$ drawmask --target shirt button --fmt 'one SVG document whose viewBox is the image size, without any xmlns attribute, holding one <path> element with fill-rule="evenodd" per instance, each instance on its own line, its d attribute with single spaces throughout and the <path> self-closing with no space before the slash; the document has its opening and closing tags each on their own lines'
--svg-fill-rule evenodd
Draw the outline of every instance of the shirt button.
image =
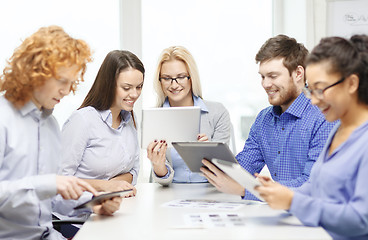
<svg viewBox="0 0 368 240">
<path fill-rule="evenodd" d="M 283 131 L 285 128 L 282 128 Z"/>
<path fill-rule="evenodd" d="M 275 178 L 276 177 L 276 173 L 274 173 Z"/>
<path fill-rule="evenodd" d="M 280 151 L 278 151 L 278 154 L 280 154 Z"/>
</svg>

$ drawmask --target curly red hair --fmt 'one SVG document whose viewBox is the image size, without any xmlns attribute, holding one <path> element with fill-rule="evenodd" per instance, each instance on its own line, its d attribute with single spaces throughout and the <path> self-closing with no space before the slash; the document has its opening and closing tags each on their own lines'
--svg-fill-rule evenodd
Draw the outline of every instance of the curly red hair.
<svg viewBox="0 0 368 240">
<path fill-rule="evenodd" d="M 1 78 L 1 91 L 5 91 L 5 96 L 15 107 L 19 108 L 29 101 L 35 88 L 43 85 L 49 78 L 58 78 L 56 72 L 59 67 L 68 67 L 74 65 L 78 66 L 79 76 L 75 83 L 71 88 L 71 91 L 75 91 L 79 82 L 85 80 L 83 79 L 86 69 L 86 64 L 91 61 L 91 50 L 85 41 L 79 39 L 75 39 L 70 36 L 59 26 L 51 26 L 47 27 L 43 27 L 29 37 L 25 39 L 19 47 L 15 49 L 12 57 L 7 61 L 7 65 L 4 69 Z"/>
</svg>

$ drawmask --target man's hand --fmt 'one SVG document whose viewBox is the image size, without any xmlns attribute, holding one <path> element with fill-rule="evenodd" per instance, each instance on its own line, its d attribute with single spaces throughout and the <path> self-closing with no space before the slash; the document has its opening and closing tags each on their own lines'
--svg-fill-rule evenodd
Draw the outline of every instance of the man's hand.
<svg viewBox="0 0 368 240">
<path fill-rule="evenodd" d="M 61 176 L 57 175 L 56 177 L 57 193 L 61 195 L 64 199 L 72 199 L 76 200 L 82 195 L 83 191 L 88 191 L 95 195 L 97 194 L 97 192 L 91 185 L 84 181 L 76 177 L 72 176 Z"/>
<path fill-rule="evenodd" d="M 220 170 L 214 165 L 212 163 L 205 159 L 203 159 L 202 162 L 207 168 L 207 169 L 203 167 L 200 168 L 201 171 L 211 184 L 215 186 L 219 191 L 226 193 L 233 194 L 241 196 L 245 196 L 245 189 L 238 183 L 230 177 Z"/>
</svg>

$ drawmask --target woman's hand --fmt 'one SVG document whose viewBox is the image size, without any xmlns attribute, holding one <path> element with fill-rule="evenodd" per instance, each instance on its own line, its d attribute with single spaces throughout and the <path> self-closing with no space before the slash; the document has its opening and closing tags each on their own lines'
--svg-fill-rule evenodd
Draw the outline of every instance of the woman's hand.
<svg viewBox="0 0 368 240">
<path fill-rule="evenodd" d="M 262 179 L 263 181 L 268 182 L 269 181 L 274 182 L 270 177 L 262 175 L 259 175 L 259 173 L 255 173 L 254 176 L 259 179 Z"/>
<path fill-rule="evenodd" d="M 119 210 L 122 199 L 121 197 L 115 197 L 111 199 L 104 201 L 102 204 L 94 206 L 93 208 L 93 212 L 97 214 L 104 215 L 112 215 L 115 211 Z"/>
<path fill-rule="evenodd" d="M 270 180 L 266 181 L 262 178 L 258 178 L 262 184 L 262 186 L 258 186 L 255 188 L 269 205 L 270 207 L 274 209 L 278 209 L 289 210 L 291 205 L 294 194 L 294 192 L 285 186 L 281 185 L 280 183 L 274 182 Z"/>
<path fill-rule="evenodd" d="M 155 173 L 158 177 L 162 177 L 166 175 L 168 171 L 165 164 L 166 160 L 166 156 L 167 144 L 165 140 L 163 140 L 159 141 L 155 140 L 148 145 L 147 150 L 147 156 L 151 161 L 153 169 Z"/>
<path fill-rule="evenodd" d="M 126 198 L 135 196 L 137 191 L 135 187 L 131 184 L 129 182 L 122 180 L 118 180 L 113 178 L 109 180 L 108 180 L 105 187 L 105 191 L 108 192 L 112 192 L 117 191 L 133 189 L 133 193 L 126 196 L 124 197 Z"/>
<path fill-rule="evenodd" d="M 208 138 L 206 134 L 198 134 L 197 136 L 197 140 L 200 142 L 208 141 Z"/>
</svg>

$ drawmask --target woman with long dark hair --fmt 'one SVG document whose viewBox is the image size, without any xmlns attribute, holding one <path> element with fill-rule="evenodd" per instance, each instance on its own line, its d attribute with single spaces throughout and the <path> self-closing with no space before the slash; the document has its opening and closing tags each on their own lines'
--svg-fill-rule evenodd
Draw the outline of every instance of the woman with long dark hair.
<svg viewBox="0 0 368 240">
<path fill-rule="evenodd" d="M 62 130 L 62 140 L 64 152 L 60 169 L 60 173 L 64 175 L 73 175 L 84 179 L 100 191 L 115 191 L 135 188 L 131 185 L 136 183 L 139 169 L 139 147 L 133 111 L 134 104 L 140 96 L 143 87 L 145 68 L 137 56 L 128 51 L 114 50 L 107 55 L 99 70 L 93 85 L 79 109 L 75 111 L 65 123 Z"/>
</svg>

